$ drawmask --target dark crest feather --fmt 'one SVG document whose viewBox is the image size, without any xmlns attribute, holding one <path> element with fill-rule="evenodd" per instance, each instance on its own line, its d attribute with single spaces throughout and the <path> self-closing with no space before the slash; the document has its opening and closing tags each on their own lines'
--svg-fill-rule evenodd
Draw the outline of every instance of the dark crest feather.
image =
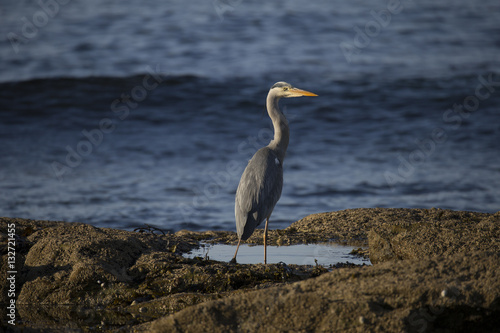
<svg viewBox="0 0 500 333">
<path fill-rule="evenodd" d="M 286 87 L 292 88 L 292 87 L 289 83 L 281 81 L 277 82 L 271 87 L 271 89 L 279 87 L 279 88 Z"/>
</svg>

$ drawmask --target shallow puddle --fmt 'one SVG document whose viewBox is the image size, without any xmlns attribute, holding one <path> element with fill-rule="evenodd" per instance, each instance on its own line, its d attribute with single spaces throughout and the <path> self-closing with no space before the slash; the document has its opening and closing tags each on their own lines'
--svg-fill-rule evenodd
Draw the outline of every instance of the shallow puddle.
<svg viewBox="0 0 500 333">
<path fill-rule="evenodd" d="M 324 244 L 303 244 L 287 246 L 268 246 L 267 251 L 267 259 L 268 263 L 279 263 L 305 265 L 321 265 L 328 268 L 332 265 L 348 262 L 359 265 L 365 264 L 370 265 L 370 261 L 359 256 L 350 254 L 353 249 L 357 249 L 360 247 L 347 246 L 334 243 L 328 243 Z M 207 257 L 212 260 L 229 262 L 232 258 L 236 249 L 236 245 L 216 244 L 209 244 L 201 243 L 199 249 L 195 249 L 184 256 L 189 258 L 200 257 Z M 237 262 L 241 264 L 252 264 L 263 263 L 264 249 L 263 245 L 252 245 L 242 244 L 238 251 Z"/>
</svg>

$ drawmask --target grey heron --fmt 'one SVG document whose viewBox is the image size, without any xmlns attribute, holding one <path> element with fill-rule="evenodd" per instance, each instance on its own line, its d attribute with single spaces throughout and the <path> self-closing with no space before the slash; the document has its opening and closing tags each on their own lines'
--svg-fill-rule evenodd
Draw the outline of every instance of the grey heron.
<svg viewBox="0 0 500 333">
<path fill-rule="evenodd" d="M 248 163 L 241 177 L 237 190 L 235 200 L 235 214 L 237 233 L 239 239 L 235 254 L 231 262 L 236 263 L 236 257 L 241 241 L 246 240 L 252 235 L 256 227 L 266 220 L 263 239 L 264 243 L 264 263 L 267 264 L 267 236 L 269 220 L 275 206 L 281 195 L 283 183 L 283 163 L 289 142 L 289 126 L 286 118 L 279 108 L 278 101 L 282 98 L 309 96 L 318 96 L 313 93 L 293 87 L 288 83 L 280 81 L 274 84 L 269 91 L 266 102 L 267 110 L 274 126 L 274 138 L 267 146 L 259 149 Z"/>
</svg>

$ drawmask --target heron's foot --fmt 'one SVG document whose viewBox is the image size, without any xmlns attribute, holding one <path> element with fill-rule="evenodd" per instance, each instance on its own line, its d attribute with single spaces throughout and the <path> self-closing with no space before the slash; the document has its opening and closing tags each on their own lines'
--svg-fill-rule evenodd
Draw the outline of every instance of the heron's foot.
<svg viewBox="0 0 500 333">
<path fill-rule="evenodd" d="M 234 257 L 228 262 L 231 264 L 237 264 L 236 257 Z"/>
</svg>

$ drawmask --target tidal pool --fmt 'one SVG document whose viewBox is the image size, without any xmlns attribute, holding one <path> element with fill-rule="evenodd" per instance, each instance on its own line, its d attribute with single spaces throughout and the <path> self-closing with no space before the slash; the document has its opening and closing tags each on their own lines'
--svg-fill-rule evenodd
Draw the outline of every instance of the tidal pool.
<svg viewBox="0 0 500 333">
<path fill-rule="evenodd" d="M 369 260 L 356 255 L 350 254 L 353 249 L 357 249 L 360 247 L 347 246 L 334 243 L 325 243 L 321 244 L 302 244 L 286 246 L 268 246 L 267 251 L 267 263 L 279 263 L 303 265 L 321 265 L 327 268 L 333 265 L 347 262 L 359 265 L 365 264 L 371 265 Z M 232 258 L 236 249 L 236 245 L 216 244 L 201 243 L 199 249 L 195 249 L 184 255 L 189 258 L 200 257 L 206 257 L 211 260 L 224 261 L 229 262 Z M 242 244 L 238 251 L 237 262 L 241 264 L 252 264 L 263 263 L 264 251 L 263 245 L 252 245 Z"/>
</svg>

